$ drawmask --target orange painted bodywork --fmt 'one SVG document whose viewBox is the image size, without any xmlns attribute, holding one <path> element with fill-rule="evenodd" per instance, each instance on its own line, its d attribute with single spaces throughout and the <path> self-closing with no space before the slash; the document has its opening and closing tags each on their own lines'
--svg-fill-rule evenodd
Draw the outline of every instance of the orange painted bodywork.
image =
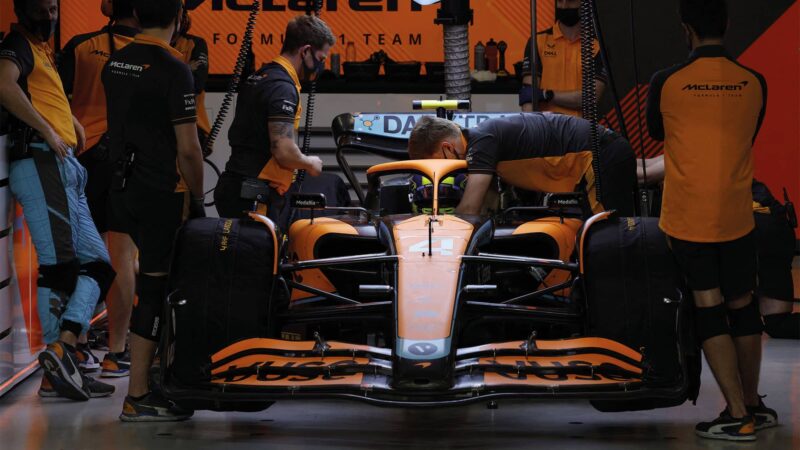
<svg viewBox="0 0 800 450">
<path fill-rule="evenodd" d="M 609 339 L 596 337 L 579 338 L 558 340 L 535 340 L 536 348 L 543 350 L 560 350 L 564 351 L 576 349 L 597 348 L 601 348 L 609 350 L 624 356 L 638 362 L 642 362 L 642 354 L 618 342 Z M 488 344 L 475 347 L 460 349 L 459 354 L 464 354 L 497 350 L 519 350 L 523 344 L 523 341 L 513 341 L 493 344 Z"/>
<path fill-rule="evenodd" d="M 590 365 L 594 366 L 607 365 L 612 365 L 631 372 L 635 374 L 642 374 L 642 369 L 608 355 L 596 354 L 578 354 L 567 356 L 500 356 L 495 358 L 489 357 L 480 358 L 478 363 L 482 366 L 503 365 L 511 366 L 524 365 L 536 365 L 545 368 L 550 367 L 567 366 L 579 362 L 583 365 Z"/>
<path fill-rule="evenodd" d="M 291 225 L 289 232 L 289 254 L 291 259 L 302 261 L 314 259 L 314 247 L 318 239 L 327 234 L 358 235 L 358 231 L 351 225 L 333 218 L 322 217 L 314 219 L 313 224 L 310 219 L 299 220 Z M 319 269 L 306 269 L 295 273 L 296 281 L 301 282 L 306 285 L 328 292 L 334 292 L 335 288 Z M 313 294 L 295 289 L 292 293 L 291 300 L 294 301 L 314 296 Z"/>
<path fill-rule="evenodd" d="M 268 218 L 262 215 L 254 213 L 249 213 L 250 218 L 265 225 L 271 233 L 274 242 L 273 275 L 276 275 L 278 271 L 279 254 L 279 250 L 280 244 L 277 238 L 274 222 Z"/>
<path fill-rule="evenodd" d="M 564 219 L 562 224 L 562 219 L 555 217 L 548 217 L 524 223 L 514 230 L 513 235 L 518 235 L 534 233 L 543 233 L 553 238 L 557 243 L 559 250 L 558 259 L 565 262 L 569 262 L 575 247 L 577 233 L 583 223 L 580 219 Z M 547 286 L 553 286 L 567 281 L 571 275 L 570 271 L 555 269 L 550 272 L 543 282 Z M 565 289 L 553 293 L 556 295 L 569 295 L 569 289 Z"/>
<path fill-rule="evenodd" d="M 579 270 L 582 275 L 584 272 L 584 244 L 585 238 L 591 226 L 598 222 L 608 219 L 613 213 L 611 212 L 602 212 L 593 216 L 586 221 L 582 233 L 580 237 L 579 254 Z"/>
<path fill-rule="evenodd" d="M 397 334 L 399 338 L 415 340 L 431 340 L 450 337 L 461 261 L 461 257 L 464 253 L 474 230 L 473 225 L 454 216 L 440 216 L 433 224 L 433 255 L 428 255 L 428 222 L 432 216 L 416 216 L 395 225 L 393 231 L 398 257 L 398 283 L 400 287 L 397 298 L 398 329 Z"/>
</svg>

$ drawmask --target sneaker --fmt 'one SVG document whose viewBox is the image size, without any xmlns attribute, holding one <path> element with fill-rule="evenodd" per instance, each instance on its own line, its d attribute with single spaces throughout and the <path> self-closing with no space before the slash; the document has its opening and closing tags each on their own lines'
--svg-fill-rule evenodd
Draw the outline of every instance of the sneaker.
<svg viewBox="0 0 800 450">
<path fill-rule="evenodd" d="M 83 380 L 85 385 L 88 389 L 90 398 L 97 398 L 109 396 L 115 392 L 115 387 L 112 385 L 100 382 L 91 377 L 83 375 Z M 39 396 L 45 398 L 51 398 L 62 397 L 62 395 L 55 389 L 47 376 L 43 376 L 41 384 L 38 393 Z M 57 379 L 55 383 L 60 383 Z"/>
<path fill-rule="evenodd" d="M 99 358 L 95 355 L 93 353 L 87 344 L 79 344 L 76 348 L 76 355 L 78 362 L 79 367 L 82 371 L 86 372 L 90 372 L 95 371 L 100 368 L 100 362 Z"/>
<path fill-rule="evenodd" d="M 106 378 L 124 377 L 129 376 L 130 370 L 130 355 L 128 351 L 120 353 L 107 352 L 102 362 L 102 366 L 101 377 Z"/>
<path fill-rule="evenodd" d="M 126 396 L 123 406 L 123 410 L 119 417 L 122 422 L 156 422 L 179 421 L 185 420 L 192 416 L 193 411 L 185 410 L 179 407 L 159 394 L 152 392 L 139 400 L 134 400 L 131 396 Z"/>
<path fill-rule="evenodd" d="M 89 399 L 89 394 L 85 386 L 83 377 L 78 366 L 78 362 L 75 355 L 67 349 L 63 343 L 56 342 L 48 345 L 46 349 L 38 357 L 39 363 L 54 390 L 60 395 L 76 401 L 85 401 Z"/>
<path fill-rule="evenodd" d="M 759 405 L 754 407 L 747 406 L 747 412 L 755 418 L 755 429 L 760 430 L 776 426 L 778 425 L 778 416 L 776 411 L 770 408 L 766 407 L 762 399 L 759 399 Z"/>
<path fill-rule="evenodd" d="M 695 426 L 695 432 L 698 436 L 711 439 L 715 439 L 737 441 L 752 441 L 756 440 L 755 429 L 755 422 L 752 416 L 749 415 L 739 419 L 734 418 L 725 410 L 720 414 L 718 418 L 711 422 L 702 422 Z"/>
<path fill-rule="evenodd" d="M 84 383 L 88 390 L 91 398 L 105 397 L 109 396 L 115 392 L 115 387 L 112 385 L 98 381 L 91 377 L 83 375 Z"/>
<path fill-rule="evenodd" d="M 60 397 L 60 395 L 53 387 L 47 376 L 43 376 L 41 382 L 40 387 L 37 394 L 41 397 L 46 398 Z"/>
</svg>

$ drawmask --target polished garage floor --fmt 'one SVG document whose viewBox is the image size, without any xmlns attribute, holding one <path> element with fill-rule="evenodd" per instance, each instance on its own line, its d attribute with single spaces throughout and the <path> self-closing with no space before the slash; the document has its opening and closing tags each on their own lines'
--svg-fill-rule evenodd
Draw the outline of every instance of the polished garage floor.
<svg viewBox="0 0 800 450">
<path fill-rule="evenodd" d="M 175 448 L 196 450 L 209 448 L 240 449 L 360 448 L 479 449 L 495 448 L 584 449 L 622 448 L 626 449 L 659 448 L 682 449 L 800 449 L 800 341 L 766 339 L 761 387 L 768 404 L 779 412 L 782 426 L 761 432 L 756 443 L 734 443 L 704 440 L 693 436 L 695 422 L 713 418 L 722 408 L 722 399 L 708 370 L 704 370 L 702 391 L 698 407 L 687 404 L 676 408 L 630 413 L 598 413 L 588 403 L 577 401 L 543 402 L 501 401 L 497 410 L 489 410 L 484 403 L 464 407 L 433 410 L 409 410 L 380 408 L 353 402 L 282 402 L 261 413 L 226 413 L 198 412 L 190 421 L 174 424 L 122 424 L 117 420 L 127 380 L 114 380 L 118 390 L 112 397 L 79 403 L 58 399 L 41 399 L 36 395 L 40 371 L 0 399 L 0 449 L 140 449 Z"/>
</svg>

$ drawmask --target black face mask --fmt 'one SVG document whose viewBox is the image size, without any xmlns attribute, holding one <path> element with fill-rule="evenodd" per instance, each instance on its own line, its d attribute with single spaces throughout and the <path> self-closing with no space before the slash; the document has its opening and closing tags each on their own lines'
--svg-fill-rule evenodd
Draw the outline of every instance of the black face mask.
<svg viewBox="0 0 800 450">
<path fill-rule="evenodd" d="M 580 19 L 579 8 L 560 8 L 556 7 L 556 12 L 555 16 L 556 20 L 566 26 L 571 27 L 579 23 Z"/>
<path fill-rule="evenodd" d="M 314 62 L 310 68 L 306 63 L 306 59 L 304 57 L 303 60 L 304 75 L 307 81 L 311 81 L 315 80 L 320 76 L 324 69 L 324 60 L 322 59 L 318 60 L 314 58 L 313 52 L 311 52 L 311 57 Z"/>
<path fill-rule="evenodd" d="M 42 41 L 48 41 L 55 31 L 57 21 L 49 19 L 33 20 L 27 17 L 24 24 L 28 31 L 42 39 Z"/>
</svg>

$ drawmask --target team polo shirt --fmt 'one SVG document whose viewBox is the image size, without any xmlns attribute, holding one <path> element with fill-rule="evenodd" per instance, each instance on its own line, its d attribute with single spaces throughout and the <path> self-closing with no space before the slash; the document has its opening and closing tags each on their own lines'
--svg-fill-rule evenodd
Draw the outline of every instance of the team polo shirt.
<svg viewBox="0 0 800 450">
<path fill-rule="evenodd" d="M 94 148 L 107 129 L 106 99 L 101 77 L 102 70 L 112 53 L 126 46 L 132 41 L 138 30 L 128 27 L 115 25 L 110 28 L 105 27 L 98 31 L 73 37 L 62 50 L 58 68 L 66 93 L 72 96 L 71 103 L 73 113 L 86 131 L 86 149 Z"/>
<path fill-rule="evenodd" d="M 282 195 L 287 191 L 293 180 L 294 171 L 280 166 L 272 156 L 268 122 L 281 122 L 292 123 L 296 131 L 298 127 L 301 115 L 300 96 L 300 84 L 295 70 L 289 61 L 279 56 L 273 62 L 266 64 L 247 79 L 240 89 L 237 99 L 236 113 L 228 135 L 231 148 L 231 156 L 226 166 L 226 171 L 245 177 L 255 177 L 265 180 Z"/>
<path fill-rule="evenodd" d="M 724 242 L 738 239 L 753 230 L 752 199 L 753 160 L 752 146 L 765 115 L 767 94 L 766 82 L 760 74 L 739 64 L 729 56 L 722 46 L 704 46 L 695 50 L 686 62 L 657 73 L 652 78 L 649 92 L 647 116 L 650 135 L 655 139 L 664 141 L 665 177 L 660 227 L 670 236 L 693 242 Z"/>
<path fill-rule="evenodd" d="M 190 69 L 179 59 L 181 55 L 166 42 L 148 35 L 138 34 L 132 43 L 111 56 L 101 75 L 107 100 L 108 130 L 113 159 L 115 160 L 130 150 L 136 153 L 129 185 L 140 185 L 153 190 L 172 192 L 186 192 L 187 188 L 181 179 L 177 165 L 177 144 L 174 129 L 176 125 L 196 122 L 194 83 Z"/>
<path fill-rule="evenodd" d="M 31 35 L 21 27 L 15 26 L 7 38 L 0 43 L 0 58 L 10 60 L 17 65 L 20 73 L 17 83 L 31 102 L 32 106 L 63 140 L 69 147 L 76 148 L 78 141 L 75 132 L 72 113 L 55 65 L 53 52 L 48 44 Z"/>
<path fill-rule="evenodd" d="M 541 81 L 539 87 L 544 90 L 561 91 L 580 91 L 582 87 L 582 67 L 580 38 L 573 40 L 566 39 L 561 30 L 560 25 L 557 21 L 553 27 L 541 32 L 537 33 L 537 61 L 536 72 Z M 595 39 L 594 44 L 594 59 L 596 70 L 595 79 L 607 84 L 607 73 L 601 57 L 599 43 Z M 543 102 L 539 104 L 539 110 L 572 115 L 578 117 L 582 116 L 581 111 L 556 105 L 551 102 Z M 529 40 L 525 50 L 525 59 L 529 60 L 531 40 Z"/>
<path fill-rule="evenodd" d="M 172 46 L 181 53 L 183 62 L 188 64 L 192 61 L 199 61 L 198 68 L 192 70 L 192 74 L 194 79 L 194 87 L 198 104 L 197 113 L 197 124 L 198 128 L 208 134 L 210 131 L 210 121 L 205 106 L 205 86 L 208 78 L 209 68 L 207 43 L 203 38 L 189 34 L 179 36 Z"/>
<path fill-rule="evenodd" d="M 467 164 L 469 173 L 479 173 L 496 174 L 507 183 L 524 189 L 545 192 L 573 192 L 586 176 L 586 182 L 593 182 L 592 157 L 590 142 L 590 122 L 568 115 L 549 113 L 521 113 L 494 119 L 486 120 L 476 127 L 463 130 L 467 143 Z M 599 136 L 612 136 L 612 132 L 598 125 Z"/>
</svg>

